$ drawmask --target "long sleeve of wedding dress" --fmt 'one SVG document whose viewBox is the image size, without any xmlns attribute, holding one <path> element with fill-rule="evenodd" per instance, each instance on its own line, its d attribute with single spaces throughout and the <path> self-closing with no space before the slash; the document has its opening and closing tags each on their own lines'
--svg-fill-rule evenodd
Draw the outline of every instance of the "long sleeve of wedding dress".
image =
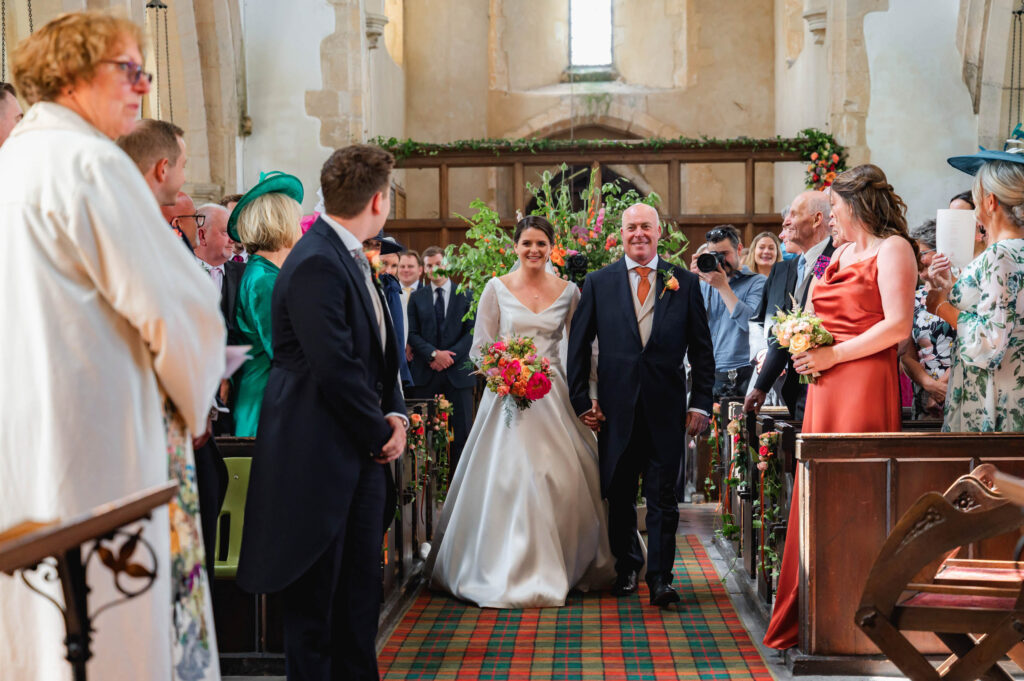
<svg viewBox="0 0 1024 681">
<path fill-rule="evenodd" d="M 499 303 L 495 286 L 495 280 L 491 279 L 486 285 L 481 295 L 476 313 L 472 346 L 469 352 L 469 358 L 473 363 L 478 365 L 482 355 L 481 348 L 488 346 L 496 340 L 499 334 L 501 317 Z"/>
</svg>

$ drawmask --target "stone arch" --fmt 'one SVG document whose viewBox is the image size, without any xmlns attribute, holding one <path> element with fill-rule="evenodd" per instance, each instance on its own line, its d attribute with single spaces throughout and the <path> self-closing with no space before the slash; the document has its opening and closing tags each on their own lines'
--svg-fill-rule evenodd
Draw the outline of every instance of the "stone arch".
<svg viewBox="0 0 1024 681">
<path fill-rule="evenodd" d="M 545 112 L 535 115 L 516 128 L 501 134 L 502 138 L 552 137 L 568 131 L 572 128 L 580 128 L 586 126 L 600 126 L 621 132 L 626 139 L 657 137 L 670 138 L 683 136 L 682 132 L 676 128 L 632 107 L 627 106 L 612 100 L 597 108 L 601 110 L 581 113 L 573 111 L 568 100 L 564 99 L 556 106 Z"/>
</svg>

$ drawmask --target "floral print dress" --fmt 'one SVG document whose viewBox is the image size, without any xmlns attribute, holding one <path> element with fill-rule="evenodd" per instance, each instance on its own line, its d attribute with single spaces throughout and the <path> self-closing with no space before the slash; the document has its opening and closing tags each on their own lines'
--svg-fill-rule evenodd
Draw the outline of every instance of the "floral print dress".
<svg viewBox="0 0 1024 681">
<path fill-rule="evenodd" d="M 943 319 L 927 311 L 925 302 L 927 293 L 923 286 L 916 289 L 912 337 L 917 353 L 917 358 L 922 367 L 931 378 L 937 380 L 943 377 L 950 368 L 952 361 L 952 350 L 956 337 L 956 331 Z M 936 403 L 924 388 L 915 382 L 913 386 L 913 419 L 934 418 L 943 418 L 943 406 Z"/>
<path fill-rule="evenodd" d="M 957 337 L 946 403 L 943 431 L 960 432 L 1002 431 L 1024 432 L 1024 305 L 1024 239 L 1009 239 L 991 245 L 966 267 L 949 294 L 949 302 L 959 310 Z"/>
</svg>

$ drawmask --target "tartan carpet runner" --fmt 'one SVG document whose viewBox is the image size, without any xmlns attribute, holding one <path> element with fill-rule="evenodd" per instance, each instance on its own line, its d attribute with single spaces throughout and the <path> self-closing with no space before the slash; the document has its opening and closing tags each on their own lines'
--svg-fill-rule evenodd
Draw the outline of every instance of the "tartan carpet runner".
<svg viewBox="0 0 1024 681">
<path fill-rule="evenodd" d="M 741 623 L 707 554 L 696 536 L 678 537 L 674 584 L 683 599 L 677 609 L 664 611 L 648 606 L 647 586 L 641 584 L 639 596 L 616 598 L 608 594 L 572 594 L 563 608 L 512 610 L 482 609 L 424 589 L 396 628 L 378 658 L 385 681 L 405 679 L 461 680 L 647 680 L 748 679 L 771 681 L 772 677 Z"/>
</svg>

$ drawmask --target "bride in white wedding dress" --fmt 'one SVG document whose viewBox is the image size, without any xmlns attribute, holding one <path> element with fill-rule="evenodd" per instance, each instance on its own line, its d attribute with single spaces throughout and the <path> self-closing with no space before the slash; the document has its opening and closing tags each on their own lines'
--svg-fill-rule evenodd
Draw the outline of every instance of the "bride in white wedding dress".
<svg viewBox="0 0 1024 681">
<path fill-rule="evenodd" d="M 552 390 L 525 411 L 514 411 L 510 427 L 506 425 L 501 401 L 490 390 L 484 395 L 448 493 L 427 566 L 431 586 L 483 607 L 518 608 L 564 605 L 568 591 L 606 588 L 615 577 L 614 560 L 609 548 L 605 509 L 600 494 L 596 436 L 572 412 L 559 347 L 580 297 L 579 288 L 544 270 L 553 244 L 553 229 L 543 217 L 530 216 L 517 223 L 514 240 L 520 266 L 508 275 L 490 280 L 482 293 L 476 317 L 472 359 L 479 361 L 480 347 L 514 334 L 533 337 L 539 354 L 551 360 Z"/>
</svg>

